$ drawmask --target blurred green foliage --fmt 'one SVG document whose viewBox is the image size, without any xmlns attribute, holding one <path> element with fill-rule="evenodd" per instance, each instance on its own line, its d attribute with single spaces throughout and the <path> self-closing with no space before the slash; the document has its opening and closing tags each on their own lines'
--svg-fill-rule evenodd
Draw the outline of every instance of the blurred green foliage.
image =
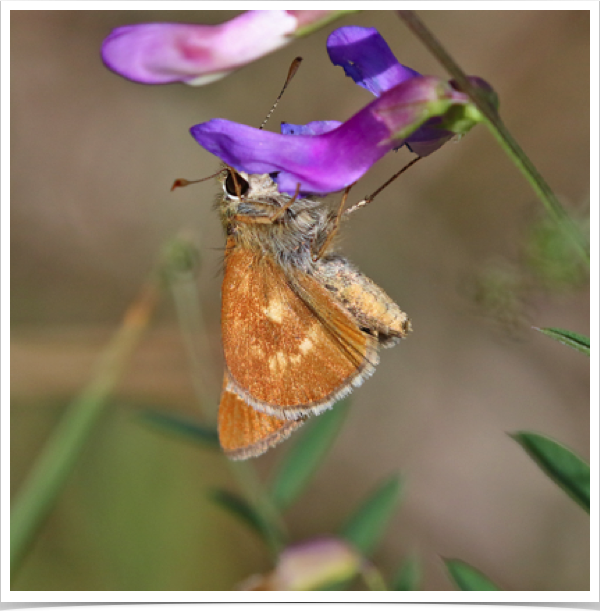
<svg viewBox="0 0 600 611">
<path fill-rule="evenodd" d="M 498 591 L 500 589 L 478 570 L 466 563 L 462 561 L 454 559 L 445 559 L 444 561 L 449 574 L 452 580 L 460 590 L 467 591 Z"/>
<path fill-rule="evenodd" d="M 590 466 L 563 445 L 542 435 L 528 432 L 519 432 L 511 435 L 533 459 L 542 470 L 571 497 L 589 513 L 590 509 Z"/>
</svg>

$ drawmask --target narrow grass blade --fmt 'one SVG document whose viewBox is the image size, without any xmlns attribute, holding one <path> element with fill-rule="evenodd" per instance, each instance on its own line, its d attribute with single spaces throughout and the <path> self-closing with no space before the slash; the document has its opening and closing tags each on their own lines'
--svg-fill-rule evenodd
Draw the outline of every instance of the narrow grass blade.
<svg viewBox="0 0 600 611">
<path fill-rule="evenodd" d="M 93 377 L 83 390 L 67 407 L 64 414 L 41 451 L 29 475 L 16 496 L 11 508 L 10 547 L 11 569 L 14 574 L 44 520 L 53 508 L 54 504 L 97 422 L 107 407 L 113 390 L 128 365 L 130 357 L 147 328 L 160 296 L 160 283 L 154 275 L 127 310 L 120 328 L 114 335 L 99 359 Z"/>
<path fill-rule="evenodd" d="M 398 504 L 400 498 L 401 484 L 399 476 L 393 476 L 381 484 L 372 494 L 367 497 L 354 513 L 352 513 L 340 530 L 340 535 L 364 555 L 369 555 L 378 544 L 389 521 Z"/>
<path fill-rule="evenodd" d="M 549 337 L 586 355 L 590 357 L 590 338 L 564 329 L 556 328 L 541 328 L 533 327 Z"/>
<path fill-rule="evenodd" d="M 142 413 L 143 420 L 159 428 L 163 431 L 176 434 L 185 437 L 191 441 L 212 449 L 219 449 L 219 442 L 217 428 L 203 424 L 191 419 L 156 410 L 147 410 Z"/>
<path fill-rule="evenodd" d="M 533 459 L 544 472 L 570 496 L 589 513 L 590 509 L 590 466 L 570 450 L 557 442 L 538 434 L 525 432 L 519 432 L 511 435 Z"/>
<path fill-rule="evenodd" d="M 500 589 L 478 570 L 463 561 L 455 559 L 443 559 L 452 580 L 461 591 L 499 591 Z"/>
<path fill-rule="evenodd" d="M 414 591 L 419 589 L 419 584 L 421 577 L 421 566 L 420 562 L 415 556 L 404 561 L 398 570 L 392 582 L 391 590 L 398 591 Z"/>
<path fill-rule="evenodd" d="M 268 523 L 254 507 L 243 498 L 236 494 L 223 489 L 213 489 L 210 493 L 210 497 L 214 502 L 222 507 L 248 527 L 260 536 L 263 541 L 273 549 L 278 550 L 282 547 L 282 535 L 277 531 L 275 526 Z"/>
<path fill-rule="evenodd" d="M 288 452 L 271 482 L 269 493 L 274 504 L 282 510 L 290 506 L 300 495 L 306 487 L 332 444 L 346 416 L 349 406 L 349 401 L 342 401 L 335 406 L 306 425 L 304 430 L 298 435 L 297 440 Z"/>
</svg>

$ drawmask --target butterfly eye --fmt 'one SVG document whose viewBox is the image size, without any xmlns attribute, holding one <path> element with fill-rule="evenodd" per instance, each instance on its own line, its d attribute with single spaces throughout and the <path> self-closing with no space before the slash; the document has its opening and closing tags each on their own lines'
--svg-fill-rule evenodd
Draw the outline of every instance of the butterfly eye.
<svg viewBox="0 0 600 611">
<path fill-rule="evenodd" d="M 239 197 L 245 195 L 248 191 L 250 186 L 248 182 L 239 174 L 235 172 L 229 171 L 225 183 L 225 190 L 228 195 Z"/>
</svg>

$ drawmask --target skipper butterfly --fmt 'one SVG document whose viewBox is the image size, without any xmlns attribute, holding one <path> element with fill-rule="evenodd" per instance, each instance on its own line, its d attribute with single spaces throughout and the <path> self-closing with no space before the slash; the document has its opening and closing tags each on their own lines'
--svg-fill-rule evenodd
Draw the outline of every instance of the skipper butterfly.
<svg viewBox="0 0 600 611">
<path fill-rule="evenodd" d="M 217 203 L 227 238 L 222 296 L 222 335 L 226 366 L 218 419 L 220 443 L 231 459 L 244 459 L 259 455 L 286 438 L 309 417 L 329 408 L 372 374 L 378 362 L 378 347 L 394 345 L 411 330 L 410 320 L 383 290 L 356 269 L 346 258 L 333 252 L 332 242 L 341 220 L 348 188 L 336 213 L 322 199 L 283 195 L 269 175 L 248 174 L 228 168 L 222 174 L 223 195 Z"/>
</svg>

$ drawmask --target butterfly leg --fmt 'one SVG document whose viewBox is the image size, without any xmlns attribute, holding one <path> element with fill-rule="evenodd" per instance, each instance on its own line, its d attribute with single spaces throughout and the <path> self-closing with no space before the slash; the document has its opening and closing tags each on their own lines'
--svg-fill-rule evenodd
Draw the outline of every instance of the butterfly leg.
<svg viewBox="0 0 600 611">
<path fill-rule="evenodd" d="M 354 183 L 346 188 L 342 197 L 337 214 L 323 244 L 320 247 L 317 253 L 312 258 L 314 262 L 318 261 L 325 253 L 331 242 L 337 233 L 346 202 L 348 198 L 348 194 Z"/>
<path fill-rule="evenodd" d="M 278 209 L 273 213 L 267 216 L 258 216 L 243 214 L 236 214 L 231 221 L 249 224 L 272 224 L 282 217 L 289 208 L 294 204 L 298 197 L 301 185 L 298 182 L 295 194 L 285 205 Z M 258 202 L 254 205 L 259 206 Z M 267 209 L 267 206 L 263 207 Z"/>
</svg>

